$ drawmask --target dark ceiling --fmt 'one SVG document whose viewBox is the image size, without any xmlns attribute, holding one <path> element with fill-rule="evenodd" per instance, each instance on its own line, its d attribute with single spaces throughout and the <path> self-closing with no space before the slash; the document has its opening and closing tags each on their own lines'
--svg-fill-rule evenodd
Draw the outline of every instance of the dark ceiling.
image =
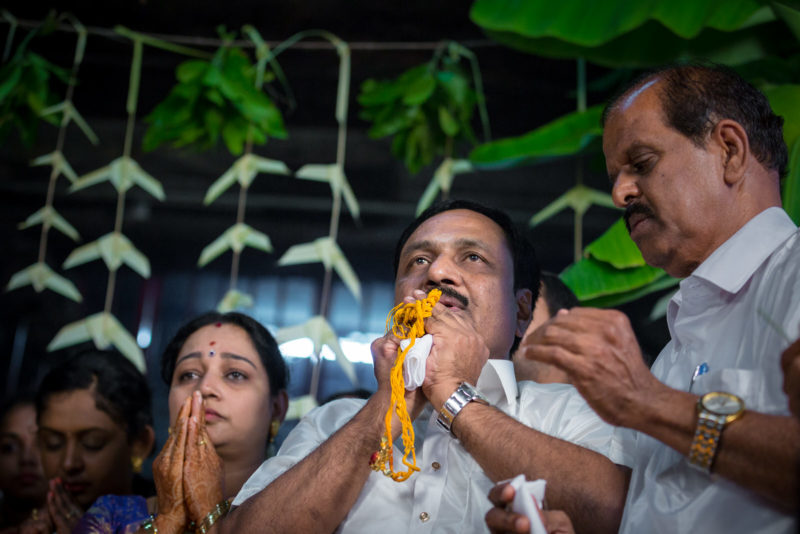
<svg viewBox="0 0 800 534">
<path fill-rule="evenodd" d="M 436 41 L 452 38 L 472 47 L 481 65 L 493 139 L 522 134 L 575 108 L 576 62 L 546 59 L 520 53 L 490 42 L 468 16 L 470 3 L 457 0 L 395 3 L 355 0 L 203 2 L 182 0 L 165 2 L 123 2 L 69 1 L 57 3 L 58 12 L 69 10 L 87 27 L 109 29 L 118 23 L 140 32 L 215 39 L 219 24 L 233 30 L 252 23 L 269 42 L 278 42 L 303 29 L 324 28 L 352 44 L 352 74 L 345 171 L 363 211 L 359 222 L 343 214 L 338 242 L 362 280 L 391 279 L 391 259 L 395 238 L 413 217 L 415 206 L 432 175 L 433 165 L 413 177 L 390 153 L 388 141 L 367 138 L 368 124 L 359 118 L 356 94 L 366 78 L 388 78 L 429 59 Z M 139 144 L 145 126 L 138 122 L 133 157 L 164 185 L 167 198 L 161 203 L 136 188 L 128 194 L 123 232 L 149 257 L 155 277 L 173 273 L 194 273 L 201 249 L 234 223 L 237 197 L 231 190 L 208 208 L 201 203 L 207 188 L 235 159 L 222 148 L 203 153 L 166 149 L 143 154 Z M 102 140 L 95 148 L 75 129 L 69 131 L 64 152 L 79 175 L 104 165 L 121 155 L 125 128 L 125 106 L 131 51 L 130 40 L 93 33 L 89 38 L 73 101 Z M 278 57 L 298 102 L 293 112 L 284 111 L 290 139 L 255 148 L 257 154 L 284 161 L 293 171 L 307 163 L 331 163 L 335 160 L 336 124 L 333 115 L 338 68 L 337 56 L 331 47 L 290 49 Z M 276 260 L 289 246 L 327 235 L 330 212 L 330 189 L 326 184 L 273 176 L 258 178 L 250 190 L 246 222 L 270 235 L 275 251 L 272 255 L 246 251 L 242 261 L 243 273 L 253 275 L 278 273 Z M 39 230 L 18 231 L 16 225 L 44 204 L 48 168 L 27 166 L 30 160 L 54 148 L 56 129 L 43 124 L 36 146 L 28 150 L 10 138 L 0 150 L 0 251 L 4 259 L 0 277 L 4 285 L 12 273 L 36 261 Z M 608 189 L 601 160 L 549 162 L 526 168 L 484 171 L 456 177 L 452 196 L 479 200 L 504 209 L 523 227 L 531 216 L 573 185 L 579 163 L 587 185 Z M 58 325 L 100 310 L 103 301 L 78 305 L 46 292 L 40 295 L 27 288 L 0 295 L 3 325 L 0 349 L 9 354 L 20 317 L 28 317 L 34 351 L 53 336 Z M 55 196 L 55 208 L 90 241 L 113 229 L 115 192 L 108 183 L 68 195 L 63 181 Z M 572 212 L 564 212 L 529 232 L 545 269 L 559 272 L 572 261 Z M 140 119 L 165 97 L 174 81 L 174 69 L 184 57 L 145 46 L 139 106 Z M 57 32 L 34 45 L 37 51 L 59 65 L 70 65 L 75 39 L 74 33 Z M 619 215 L 604 208 L 591 208 L 584 221 L 586 241 L 596 238 Z M 63 272 L 83 289 L 100 279 L 99 299 L 105 286 L 105 272 L 99 263 Z M 61 234 L 51 233 L 47 262 L 56 268 L 75 246 Z M 50 7 L 28 2 L 6 6 L 22 22 L 42 20 Z M 227 255 L 204 268 L 226 276 L 231 264 Z M 606 94 L 589 93 L 590 105 L 602 100 Z M 653 335 L 654 350 L 663 338 L 661 329 Z M 589 80 L 604 74 L 589 66 Z M 3 43 L 10 25 L 0 24 Z M 135 275 L 123 278 L 137 285 Z M 633 308 L 635 315 L 648 310 Z"/>
</svg>

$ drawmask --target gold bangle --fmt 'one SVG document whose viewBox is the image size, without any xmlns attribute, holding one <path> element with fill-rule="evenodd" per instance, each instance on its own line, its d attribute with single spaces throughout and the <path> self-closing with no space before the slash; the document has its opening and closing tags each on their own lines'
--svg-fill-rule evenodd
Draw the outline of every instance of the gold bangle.
<svg viewBox="0 0 800 534">
<path fill-rule="evenodd" d="M 158 530 L 155 523 L 155 518 L 152 514 L 142 523 L 141 527 L 144 531 L 149 532 L 153 532 L 153 534 L 158 534 Z"/>
<path fill-rule="evenodd" d="M 205 516 L 205 517 L 196 528 L 195 532 L 201 534 L 206 534 L 219 518 L 227 514 L 230 509 L 230 500 L 225 500 L 215 506 L 213 510 Z"/>
</svg>

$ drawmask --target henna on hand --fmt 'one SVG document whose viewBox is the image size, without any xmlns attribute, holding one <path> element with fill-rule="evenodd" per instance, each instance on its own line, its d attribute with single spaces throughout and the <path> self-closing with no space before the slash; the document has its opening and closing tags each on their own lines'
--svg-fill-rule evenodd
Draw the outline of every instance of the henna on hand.
<svg viewBox="0 0 800 534">
<path fill-rule="evenodd" d="M 183 470 L 183 490 L 186 500 L 186 506 L 189 518 L 199 524 L 212 509 L 223 500 L 222 483 L 223 470 L 222 461 L 216 452 L 207 432 L 204 401 L 199 391 L 195 391 L 192 397 L 191 412 L 188 422 L 188 431 L 186 439 L 186 449 Z"/>
</svg>

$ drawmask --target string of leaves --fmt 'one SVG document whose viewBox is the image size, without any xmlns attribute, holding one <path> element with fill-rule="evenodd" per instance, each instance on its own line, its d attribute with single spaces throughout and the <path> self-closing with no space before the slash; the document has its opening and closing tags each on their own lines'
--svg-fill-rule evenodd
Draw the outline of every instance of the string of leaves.
<svg viewBox="0 0 800 534">
<path fill-rule="evenodd" d="M 243 125 L 241 120 L 246 116 L 235 114 L 223 118 L 224 122 L 219 125 L 230 151 L 235 154 L 240 139 L 244 138 L 245 154 L 211 185 L 206 194 L 204 204 L 209 205 L 236 182 L 240 185 L 236 223 L 203 250 L 197 264 L 201 268 L 230 248 L 232 251 L 230 287 L 216 308 L 223 313 L 241 307 L 250 307 L 253 303 L 252 296 L 237 289 L 241 253 L 246 246 L 272 253 L 272 245 L 269 236 L 244 223 L 248 189 L 259 173 L 289 175 L 290 171 L 284 162 L 265 158 L 252 153 L 254 140 L 261 139 L 265 140 L 257 116 Z M 269 47 L 254 27 L 245 25 L 244 32 L 256 44 L 256 55 L 258 60 L 254 70 L 245 55 L 239 68 L 234 69 L 234 81 L 226 81 L 226 69 L 221 69 L 211 77 L 219 81 L 219 87 L 236 86 L 240 81 L 239 76 L 245 72 L 254 72 L 252 90 L 247 91 L 264 97 L 269 103 L 269 109 L 278 116 L 270 121 L 279 125 L 284 139 L 286 135 L 281 114 L 261 90 L 266 80 L 266 66 L 270 53 Z M 217 69 L 211 61 L 203 67 L 207 75 Z M 215 59 L 223 56 L 222 49 L 215 54 Z M 167 100 L 176 92 L 174 88 Z M 233 94 L 229 90 L 226 95 Z M 179 69 L 185 67 L 185 62 Z"/>
<path fill-rule="evenodd" d="M 57 180 L 62 174 L 73 183 L 78 177 L 62 152 L 68 125 L 74 121 L 94 145 L 98 143 L 97 137 L 75 108 L 72 99 L 77 80 L 77 74 L 83 58 L 87 34 L 86 28 L 72 15 L 64 14 L 58 20 L 65 19 L 75 28 L 77 39 L 74 56 L 64 100 L 60 103 L 41 110 L 40 115 L 48 117 L 61 115 L 55 150 L 34 160 L 31 165 L 49 165 L 51 169 L 46 196 L 45 206 L 30 216 L 18 226 L 21 230 L 41 224 L 38 258 L 37 262 L 14 274 L 7 285 L 7 291 L 31 285 L 37 293 L 49 289 L 78 303 L 83 299 L 76 286 L 69 280 L 53 271 L 46 262 L 48 237 L 50 228 L 55 228 L 76 242 L 80 240 L 79 232 L 57 212 L 53 206 Z"/>
<path fill-rule="evenodd" d="M 71 192 L 78 191 L 103 182 L 110 182 L 117 192 L 117 201 L 114 228 L 112 232 L 74 250 L 65 261 L 64 268 L 69 268 L 102 258 L 109 271 L 104 307 L 103 311 L 62 327 L 46 348 L 51 351 L 92 340 L 97 348 L 104 349 L 113 345 L 144 373 L 145 367 L 144 355 L 133 337 L 112 313 L 112 307 L 117 271 L 124 263 L 144 278 L 150 278 L 150 262 L 122 232 L 126 191 L 137 185 L 158 199 L 163 201 L 165 197 L 161 184 L 144 170 L 131 156 L 140 82 L 144 41 L 153 44 L 153 39 L 120 27 L 116 30 L 133 41 L 133 52 L 130 70 L 128 95 L 126 106 L 128 116 L 122 156 L 114 160 L 107 165 L 80 177 L 70 188 Z M 175 49 L 168 43 L 158 43 L 162 48 Z"/>
</svg>

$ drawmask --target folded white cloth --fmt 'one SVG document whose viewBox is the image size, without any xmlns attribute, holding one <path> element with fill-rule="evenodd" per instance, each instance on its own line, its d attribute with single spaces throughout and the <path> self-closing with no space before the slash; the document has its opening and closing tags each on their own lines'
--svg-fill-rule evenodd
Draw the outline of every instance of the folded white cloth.
<svg viewBox="0 0 800 534">
<path fill-rule="evenodd" d="M 513 512 L 523 514 L 529 518 L 530 524 L 530 534 L 547 534 L 547 531 L 543 523 L 541 514 L 542 504 L 545 492 L 546 481 L 542 479 L 531 481 L 526 481 L 525 476 L 521 474 L 510 481 L 510 485 L 515 489 L 515 496 L 512 505 Z"/>
<path fill-rule="evenodd" d="M 432 347 L 433 340 L 432 335 L 428 334 L 416 339 L 414 345 L 409 351 L 405 358 L 403 368 L 403 372 L 405 383 L 405 387 L 408 391 L 412 391 L 421 386 L 425 378 L 426 365 L 426 361 Z M 412 341 L 409 339 L 403 339 L 400 343 L 401 350 L 405 350 Z"/>
</svg>

